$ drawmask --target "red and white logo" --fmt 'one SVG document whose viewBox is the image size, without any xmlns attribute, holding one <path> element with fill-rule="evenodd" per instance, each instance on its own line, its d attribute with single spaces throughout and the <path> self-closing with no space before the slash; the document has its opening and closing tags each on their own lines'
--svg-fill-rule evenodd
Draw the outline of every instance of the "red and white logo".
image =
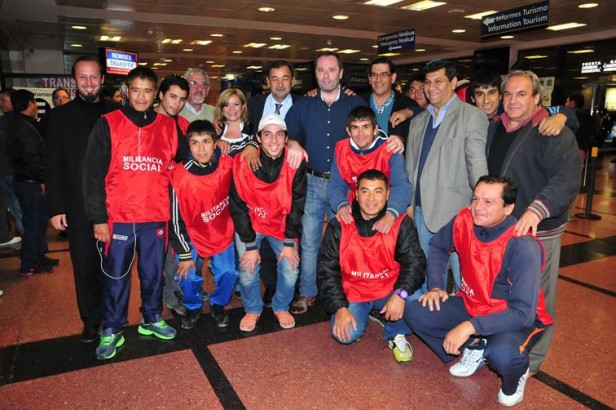
<svg viewBox="0 0 616 410">
<path fill-rule="evenodd" d="M 157 229 L 156 233 L 158 238 L 161 239 L 164 237 L 164 229 L 160 228 L 161 229 Z"/>
</svg>

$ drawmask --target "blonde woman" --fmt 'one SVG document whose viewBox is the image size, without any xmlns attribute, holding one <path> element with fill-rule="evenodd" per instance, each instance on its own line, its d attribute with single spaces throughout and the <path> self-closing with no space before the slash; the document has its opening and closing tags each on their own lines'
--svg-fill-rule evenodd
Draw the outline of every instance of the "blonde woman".
<svg viewBox="0 0 616 410">
<path fill-rule="evenodd" d="M 221 126 L 220 139 L 229 143 L 230 147 L 228 154 L 232 156 L 243 150 L 247 143 L 253 138 L 250 124 L 248 120 L 248 113 L 246 103 L 246 97 L 243 91 L 238 88 L 229 88 L 221 93 L 218 99 L 215 109 L 215 119 Z"/>
</svg>

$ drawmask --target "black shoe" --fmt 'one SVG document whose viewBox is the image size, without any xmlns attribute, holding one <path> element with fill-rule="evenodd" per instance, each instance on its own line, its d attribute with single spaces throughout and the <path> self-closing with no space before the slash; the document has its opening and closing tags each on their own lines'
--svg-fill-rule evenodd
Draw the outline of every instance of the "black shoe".
<svg viewBox="0 0 616 410">
<path fill-rule="evenodd" d="M 53 270 L 53 266 L 40 263 L 38 263 L 35 267 L 28 269 L 24 270 L 24 269 L 20 270 L 20 273 L 24 276 L 30 276 L 34 274 L 40 274 L 51 273 Z"/>
<path fill-rule="evenodd" d="M 379 310 L 373 309 L 369 314 L 368 319 L 369 317 L 369 320 L 380 325 L 380 326 L 384 327 L 385 325 L 386 320 L 383 314 L 381 314 Z"/>
<path fill-rule="evenodd" d="M 85 326 L 83 331 L 81 335 L 81 342 L 85 344 L 89 344 L 94 342 L 99 339 L 99 334 L 97 330 L 97 326 L 94 327 L 90 326 Z"/>
<path fill-rule="evenodd" d="M 242 299 L 241 292 L 238 290 L 236 290 L 235 289 L 234 294 L 237 298 L 241 300 Z"/>
<path fill-rule="evenodd" d="M 272 300 L 275 290 L 268 287 L 266 287 L 265 290 L 263 297 L 263 303 L 265 307 L 271 308 L 272 304 Z"/>
<path fill-rule="evenodd" d="M 44 254 L 40 261 L 43 265 L 58 266 L 60 262 L 60 259 L 50 258 L 45 255 Z"/>
<path fill-rule="evenodd" d="M 217 327 L 222 328 L 229 326 L 229 318 L 228 314 L 224 308 L 225 307 L 215 304 L 211 304 L 211 310 L 210 314 L 216 323 Z"/>
<path fill-rule="evenodd" d="M 195 328 L 194 327 L 201 316 L 201 309 L 197 309 L 195 310 L 191 310 L 187 312 L 187 315 L 182 317 L 181 321 L 181 325 L 182 329 L 189 330 L 193 328 Z"/>
</svg>

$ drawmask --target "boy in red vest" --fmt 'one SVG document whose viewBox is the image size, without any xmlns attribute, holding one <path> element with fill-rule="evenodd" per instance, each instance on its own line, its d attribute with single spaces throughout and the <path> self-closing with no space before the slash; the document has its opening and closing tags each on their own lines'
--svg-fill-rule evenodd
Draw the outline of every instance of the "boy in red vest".
<svg viewBox="0 0 616 410">
<path fill-rule="evenodd" d="M 546 313 L 543 295 L 540 289 L 540 274 L 544 257 L 542 244 L 533 236 L 516 237 L 514 230 L 517 219 L 512 215 L 518 190 L 507 178 L 483 175 L 475 186 L 470 207 L 462 210 L 431 239 L 429 250 L 427 276 L 429 291 L 405 311 L 405 320 L 417 335 L 445 362 L 451 361 L 463 351 L 462 359 L 448 370 L 455 377 L 469 377 L 486 362 L 503 380 L 498 396 L 499 403 L 505 406 L 514 406 L 522 401 L 529 368 L 529 352 L 541 336 L 544 328 L 552 323 L 552 318 Z M 459 254 L 461 266 L 461 289 L 454 297 L 442 289 L 443 277 L 449 254 L 454 250 Z"/>
<path fill-rule="evenodd" d="M 384 328 L 385 337 L 397 363 L 407 363 L 412 360 L 412 349 L 405 336 L 412 332 L 402 319 L 405 308 L 412 299 L 412 295 L 423 285 L 426 260 L 420 246 L 414 223 L 404 211 L 394 222 L 386 234 L 374 228 L 387 215 L 387 201 L 390 193 L 386 175 L 379 170 L 369 169 L 357 176 L 357 186 L 352 207 L 352 222 L 347 224 L 336 219 L 329 222 L 319 251 L 317 272 L 322 305 L 331 313 L 331 335 L 340 343 L 349 344 L 359 339 L 364 333 L 369 320 L 368 315 L 375 308 L 385 317 Z"/>
<path fill-rule="evenodd" d="M 157 114 L 152 108 L 158 79 L 153 71 L 145 67 L 138 67 L 130 71 L 126 80 L 128 87 L 128 105 L 119 110 L 103 115 L 92 130 L 84 162 L 83 190 L 87 217 L 94 224 L 94 235 L 97 240 L 102 260 L 103 280 L 103 311 L 101 320 L 102 332 L 96 352 L 97 359 L 104 360 L 114 357 L 117 348 L 124 344 L 122 325 L 126 324 L 130 286 L 130 272 L 134 258 L 138 255 L 138 268 L 141 290 L 143 320 L 137 331 L 143 335 L 153 335 L 161 339 L 173 339 L 177 332 L 162 319 L 162 300 L 163 264 L 167 239 L 167 225 L 170 218 L 169 183 L 167 173 L 178 148 L 178 136 L 174 120 L 167 116 Z"/>
<path fill-rule="evenodd" d="M 259 155 L 261 166 L 258 170 L 252 171 L 241 162 L 240 156 L 235 157 L 233 169 L 233 182 L 230 195 L 230 210 L 237 235 L 236 245 L 240 260 L 240 282 L 242 298 L 246 314 L 240 323 L 240 330 L 247 332 L 253 331 L 263 308 L 263 302 L 260 290 L 260 246 L 263 240 L 268 240 L 278 260 L 278 277 L 275 294 L 272 299 L 272 309 L 282 328 L 289 329 L 295 327 L 295 320 L 288 311 L 294 293 L 299 264 L 298 241 L 301 235 L 301 219 L 303 214 L 307 184 L 305 160 L 296 170 L 290 167 L 286 158 L 286 142 L 288 138 L 285 122 L 280 115 L 272 113 L 263 116 L 259 123 L 257 138 L 260 144 Z"/>
<path fill-rule="evenodd" d="M 202 258 L 210 258 L 212 272 L 214 276 L 215 289 L 210 299 L 211 315 L 219 328 L 226 327 L 230 323 L 224 307 L 229 303 L 233 287 L 237 279 L 235 267 L 235 248 L 233 244 L 234 229 L 229 210 L 229 192 L 232 179 L 233 160 L 229 155 L 221 157 L 215 153 L 215 138 L 216 132 L 211 122 L 203 120 L 197 120 L 189 125 L 187 132 L 188 145 L 192 159 L 186 160 L 171 172 L 170 177 L 173 188 L 171 209 L 172 215 L 170 235 L 170 241 L 179 261 L 177 272 L 180 286 L 183 292 L 183 304 L 188 310 L 187 315 L 182 318 L 182 329 L 192 329 L 200 316 L 203 300 L 200 294 L 203 278 L 195 272 L 201 272 Z"/>
</svg>

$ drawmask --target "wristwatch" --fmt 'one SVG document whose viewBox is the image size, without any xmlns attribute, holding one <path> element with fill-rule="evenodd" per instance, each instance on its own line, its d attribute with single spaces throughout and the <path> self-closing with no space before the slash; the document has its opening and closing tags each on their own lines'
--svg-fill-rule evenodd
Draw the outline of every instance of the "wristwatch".
<svg viewBox="0 0 616 410">
<path fill-rule="evenodd" d="M 405 290 L 400 288 L 398 289 L 397 289 L 393 292 L 396 294 L 401 298 L 404 300 L 406 300 L 409 295 L 409 293 Z"/>
</svg>

